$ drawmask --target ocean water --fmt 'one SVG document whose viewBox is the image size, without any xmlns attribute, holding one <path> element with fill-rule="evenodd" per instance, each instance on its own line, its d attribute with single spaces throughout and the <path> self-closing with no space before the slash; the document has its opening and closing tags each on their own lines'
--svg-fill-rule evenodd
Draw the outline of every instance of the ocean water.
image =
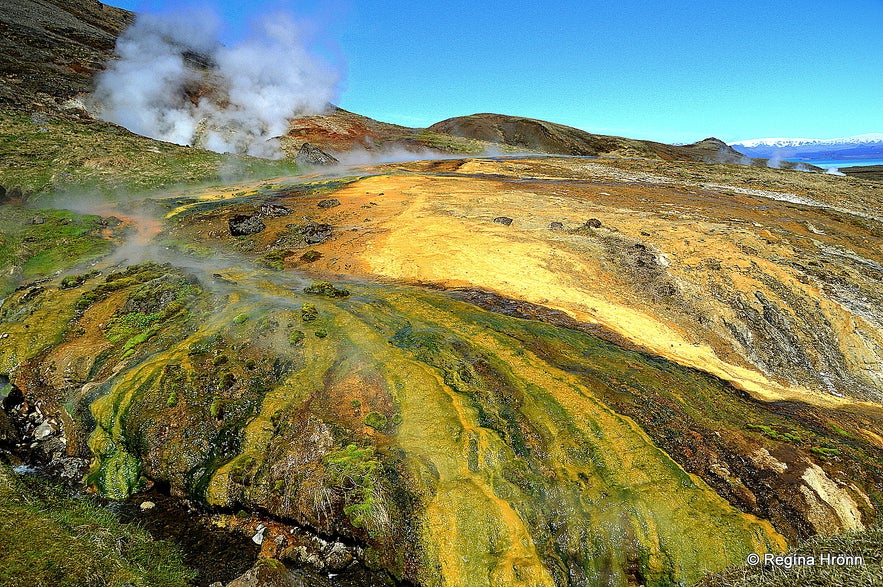
<svg viewBox="0 0 883 587">
<path fill-rule="evenodd" d="M 860 159 L 822 159 L 818 160 L 799 158 L 787 159 L 789 161 L 806 163 L 827 169 L 834 168 L 838 168 L 856 166 L 860 166 L 883 165 L 883 158 L 873 159 L 864 158 Z"/>
</svg>

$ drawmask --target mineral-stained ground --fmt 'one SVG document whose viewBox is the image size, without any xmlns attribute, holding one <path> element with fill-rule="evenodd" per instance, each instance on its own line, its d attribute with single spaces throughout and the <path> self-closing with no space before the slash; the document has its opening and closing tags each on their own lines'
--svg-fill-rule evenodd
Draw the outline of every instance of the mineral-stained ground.
<svg viewBox="0 0 883 587">
<path fill-rule="evenodd" d="M 687 585 L 744 560 L 749 553 L 782 552 L 809 537 L 862 529 L 878 521 L 883 489 L 883 189 L 872 181 L 782 170 L 649 159 L 505 157 L 399 163 L 233 185 L 154 190 L 99 200 L 41 194 L 23 204 L 4 203 L 5 298 L 0 309 L 0 372 L 18 444 L 75 478 L 85 463 L 86 483 L 104 496 L 123 500 L 146 489 L 186 499 L 221 525 L 263 535 L 261 556 L 299 569 L 308 585 L 341 585 L 356 564 L 364 584 L 465 585 Z M 272 573 L 278 563 L 266 562 L 252 573 Z"/>
</svg>

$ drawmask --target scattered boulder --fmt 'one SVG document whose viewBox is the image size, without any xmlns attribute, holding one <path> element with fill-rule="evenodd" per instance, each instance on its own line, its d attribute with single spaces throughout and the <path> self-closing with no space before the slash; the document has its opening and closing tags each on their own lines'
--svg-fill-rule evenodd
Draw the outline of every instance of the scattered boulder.
<svg viewBox="0 0 883 587">
<path fill-rule="evenodd" d="M 255 544 L 260 545 L 264 542 L 264 535 L 267 529 L 263 524 L 259 524 L 254 535 L 253 534 L 252 540 Z"/>
<path fill-rule="evenodd" d="M 551 230 L 562 230 L 565 228 L 564 227 L 563 223 L 555 221 L 550 223 L 548 229 Z"/>
<path fill-rule="evenodd" d="M 337 159 L 309 143 L 304 143 L 295 157 L 295 161 L 299 164 L 311 166 L 331 166 L 340 163 Z"/>
<path fill-rule="evenodd" d="M 256 234 L 262 232 L 266 227 L 258 215 L 251 216 L 243 215 L 235 215 L 228 220 L 230 234 L 236 236 L 240 236 Z"/>
<path fill-rule="evenodd" d="M 501 216 L 499 217 L 494 218 L 493 222 L 496 223 L 506 226 L 512 225 L 513 219 L 508 217 L 502 216 Z"/>
<path fill-rule="evenodd" d="M 46 222 L 46 218 L 38 215 L 39 216 L 35 216 L 28 222 L 32 225 L 41 225 L 45 223 Z"/>
<path fill-rule="evenodd" d="M 331 238 L 333 234 L 330 224 L 321 224 L 313 222 L 310 222 L 301 228 L 301 233 L 304 237 L 304 241 L 308 244 L 322 244 Z"/>
<path fill-rule="evenodd" d="M 142 502 L 141 502 L 140 506 L 139 506 L 142 511 L 146 511 L 149 510 L 154 509 L 156 506 L 155 502 L 154 502 L 147 500 Z"/>
<path fill-rule="evenodd" d="M 34 439 L 38 441 L 42 441 L 47 439 L 53 435 L 56 431 L 50 422 L 51 421 L 46 420 L 41 424 L 34 430 L 33 435 Z"/>
<path fill-rule="evenodd" d="M 602 224 L 600 220 L 596 218 L 591 218 L 585 222 L 584 226 L 588 228 L 599 228 L 603 225 Z"/>
<path fill-rule="evenodd" d="M 336 207 L 341 205 L 340 201 L 336 199 L 325 199 L 318 202 L 318 207 L 325 209 Z"/>
<path fill-rule="evenodd" d="M 291 214 L 292 212 L 290 209 L 284 206 L 276 204 L 264 204 L 259 207 L 259 216 L 266 218 L 272 218 L 283 217 Z"/>
</svg>

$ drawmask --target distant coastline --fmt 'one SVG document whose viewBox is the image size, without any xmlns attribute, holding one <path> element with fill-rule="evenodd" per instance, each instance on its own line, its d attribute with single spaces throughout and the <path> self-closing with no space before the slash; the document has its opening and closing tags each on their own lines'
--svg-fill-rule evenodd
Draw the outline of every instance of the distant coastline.
<svg viewBox="0 0 883 587">
<path fill-rule="evenodd" d="M 848 167 L 883 166 L 883 158 L 859 158 L 827 159 L 795 158 L 787 158 L 786 161 L 805 163 L 826 169 L 836 168 L 837 169 Z"/>
</svg>

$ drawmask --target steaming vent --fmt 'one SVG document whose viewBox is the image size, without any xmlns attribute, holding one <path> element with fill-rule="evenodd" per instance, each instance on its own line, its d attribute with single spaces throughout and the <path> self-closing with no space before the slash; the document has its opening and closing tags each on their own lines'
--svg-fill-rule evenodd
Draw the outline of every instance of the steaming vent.
<svg viewBox="0 0 883 587">
<path fill-rule="evenodd" d="M 96 79 L 96 89 L 88 101 L 89 111 L 100 119 L 118 124 L 138 134 L 182 145 L 197 146 L 221 153 L 236 153 L 268 158 L 282 157 L 278 137 L 287 133 L 291 117 L 323 113 L 336 95 L 338 76 L 332 68 L 309 52 L 292 17 L 278 14 L 258 20 L 243 41 L 227 47 L 219 41 L 220 21 L 210 12 L 171 16 L 139 15 L 134 24 L 119 37 L 116 46 L 117 58 Z"/>
</svg>

